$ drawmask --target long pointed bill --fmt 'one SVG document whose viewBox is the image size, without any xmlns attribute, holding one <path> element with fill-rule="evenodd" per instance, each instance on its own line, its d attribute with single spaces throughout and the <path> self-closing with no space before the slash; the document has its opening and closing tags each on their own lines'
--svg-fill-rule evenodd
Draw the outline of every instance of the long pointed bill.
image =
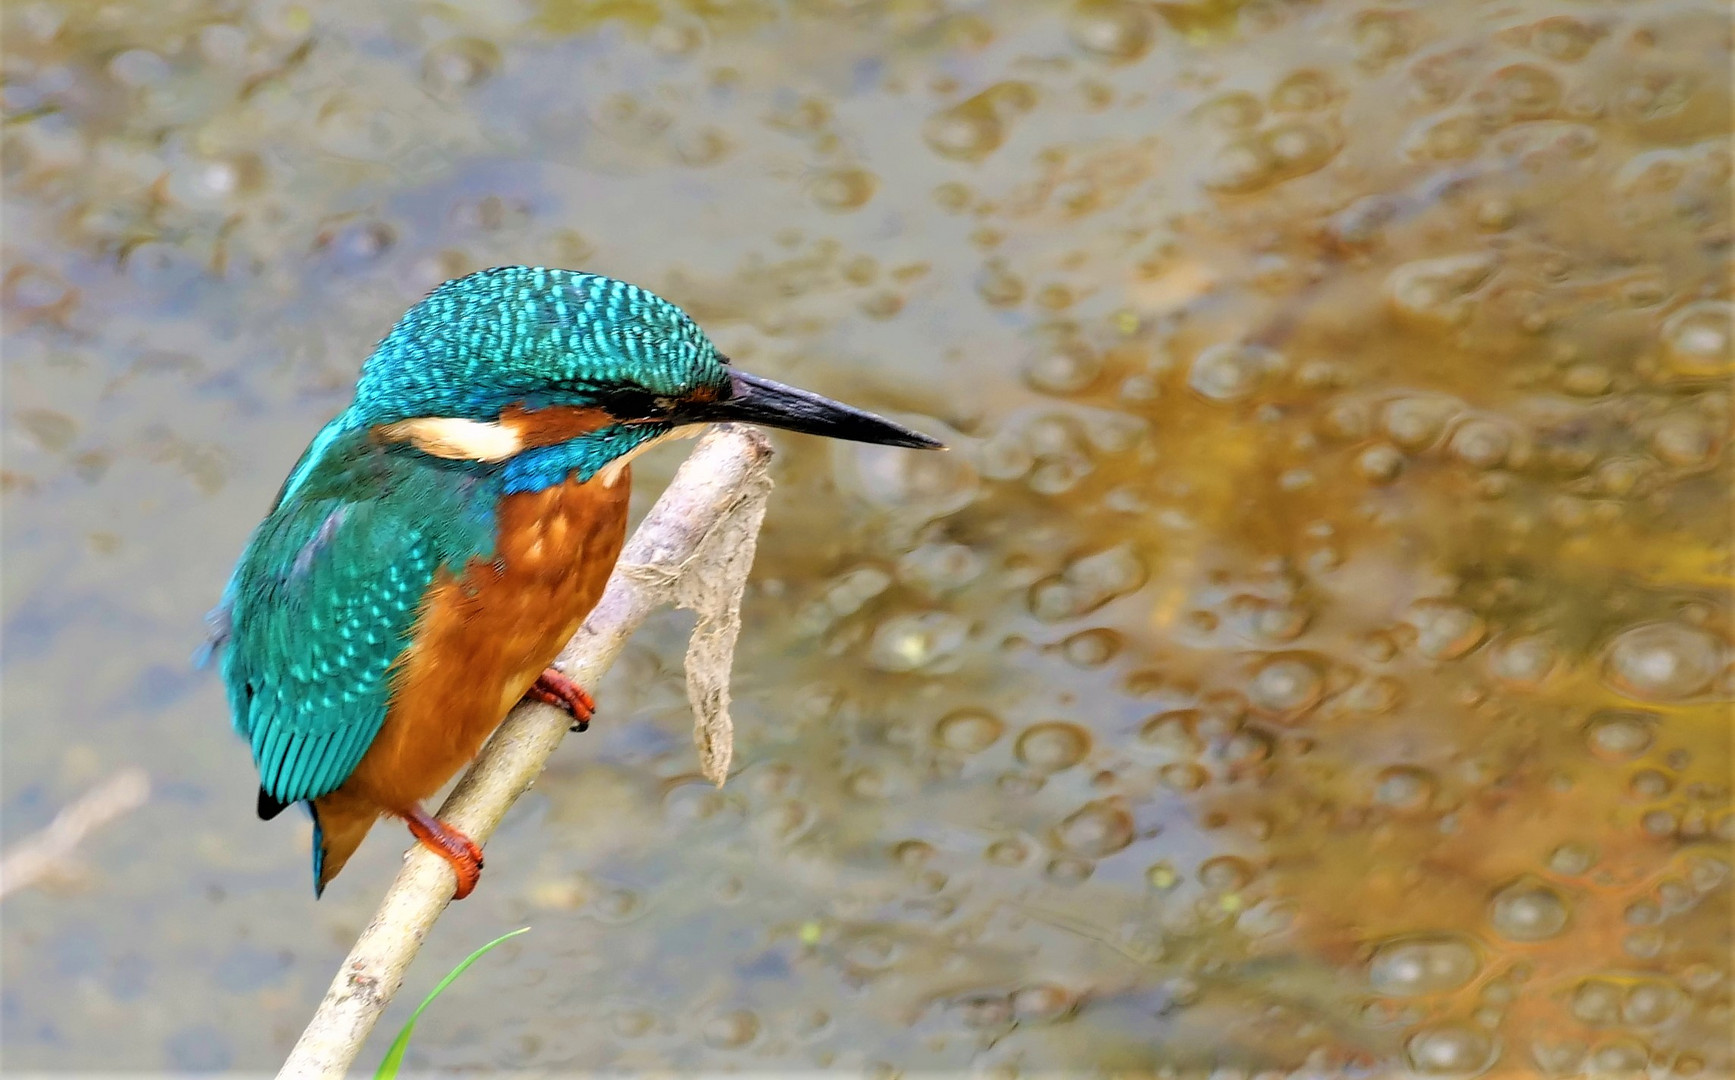
<svg viewBox="0 0 1735 1080">
<path fill-rule="evenodd" d="M 740 421 L 838 439 L 908 448 L 945 448 L 941 442 L 878 416 L 800 389 L 742 372 L 731 373 L 733 394 L 728 398 L 701 406 L 693 412 L 708 421 Z"/>
</svg>

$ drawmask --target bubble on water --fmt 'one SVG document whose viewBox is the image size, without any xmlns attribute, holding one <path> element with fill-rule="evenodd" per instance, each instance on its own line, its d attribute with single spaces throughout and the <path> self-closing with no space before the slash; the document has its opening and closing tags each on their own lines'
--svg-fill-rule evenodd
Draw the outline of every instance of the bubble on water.
<svg viewBox="0 0 1735 1080">
<path fill-rule="evenodd" d="M 831 614 L 841 617 L 856 613 L 871 600 L 885 591 L 892 582 L 892 576 L 876 566 L 862 566 L 838 575 L 824 592 L 824 604 Z"/>
<path fill-rule="evenodd" d="M 1086 389 L 1096 382 L 1102 371 L 1102 361 L 1096 351 L 1080 342 L 1066 342 L 1055 348 L 1040 350 L 1027 360 L 1023 369 L 1026 382 L 1033 388 L 1041 392 L 1060 395 L 1076 393 Z"/>
<path fill-rule="evenodd" d="M 1486 624 L 1478 615 L 1461 605 L 1443 600 L 1423 600 L 1412 604 L 1404 619 L 1416 632 L 1416 648 L 1422 655 L 1435 660 L 1452 660 L 1467 654 L 1481 642 L 1486 633 Z"/>
<path fill-rule="evenodd" d="M 1595 848 L 1589 844 L 1578 842 L 1568 842 L 1557 847 L 1549 856 L 1547 863 L 1548 869 L 1554 873 L 1570 877 L 1582 876 L 1595 866 L 1598 856 Z"/>
<path fill-rule="evenodd" d="M 1629 788 L 1634 795 L 1642 799 L 1657 799 L 1668 794 L 1673 784 L 1663 772 L 1653 769 L 1643 769 L 1634 773 L 1629 783 Z"/>
<path fill-rule="evenodd" d="M 1604 678 L 1616 690 L 1630 697 L 1658 701 L 1677 701 L 1693 697 L 1705 691 L 1723 668 L 1725 660 L 1723 643 L 1708 632 L 1679 622 L 1655 622 L 1634 627 L 1621 633 L 1608 648 L 1604 663 Z"/>
<path fill-rule="evenodd" d="M 1004 259 L 989 259 L 975 280 L 977 292 L 985 302 L 994 307 L 1010 307 L 1019 303 L 1025 296 L 1027 288 L 1023 279 L 1008 269 Z"/>
<path fill-rule="evenodd" d="M 1539 686 L 1554 668 L 1557 658 L 1556 650 L 1549 640 L 1539 635 L 1531 635 L 1502 640 L 1491 647 L 1488 661 L 1489 671 L 1497 679 L 1514 686 L 1528 688 Z"/>
<path fill-rule="evenodd" d="M 1405 463 L 1404 455 L 1392 445 L 1380 443 L 1367 448 L 1357 458 L 1357 469 L 1364 478 L 1375 483 L 1386 483 L 1395 480 L 1401 473 Z"/>
<path fill-rule="evenodd" d="M 1269 714 L 1293 715 L 1303 712 L 1317 704 L 1325 692 L 1325 676 L 1323 662 L 1310 654 L 1290 653 L 1269 657 L 1254 671 L 1248 686 L 1248 699 L 1254 708 Z"/>
<path fill-rule="evenodd" d="M 879 670 L 895 673 L 919 672 L 937 674 L 956 670 L 961 661 L 960 654 L 968 638 L 969 625 L 966 620 L 948 612 L 925 612 L 895 616 L 882 623 L 875 632 L 869 651 L 868 661 Z"/>
<path fill-rule="evenodd" d="M 371 220 L 353 220 L 318 235 L 314 244 L 336 267 L 347 270 L 360 268 L 377 260 L 389 251 L 397 239 L 395 231 L 387 223 Z"/>
<path fill-rule="evenodd" d="M 4 278 L 4 295 L 7 305 L 18 309 L 45 310 L 60 306 L 76 295 L 67 283 L 51 270 L 37 266 L 17 264 Z"/>
<path fill-rule="evenodd" d="M 171 67 L 163 57 L 147 49 L 136 48 L 120 52 L 109 61 L 108 72 L 119 84 L 136 89 L 158 85 L 167 80 L 172 73 Z"/>
<path fill-rule="evenodd" d="M 730 138 L 721 130 L 711 127 L 703 127 L 695 129 L 684 129 L 677 132 L 671 140 L 678 159 L 685 165 L 699 167 L 714 164 L 724 159 L 731 151 L 734 145 Z"/>
<path fill-rule="evenodd" d="M 837 476 L 841 486 L 882 507 L 916 513 L 930 519 L 945 516 L 970 504 L 977 496 L 981 482 L 968 453 L 913 453 L 895 448 L 865 444 L 840 444 L 836 449 Z M 938 422 L 918 417 L 914 425 L 952 444 L 956 436 Z"/>
<path fill-rule="evenodd" d="M 1508 940 L 1528 942 L 1543 940 L 1556 936 L 1564 930 L 1570 918 L 1570 910 L 1566 900 L 1556 889 L 1537 879 L 1526 878 L 1505 887 L 1493 896 L 1489 909 L 1489 920 L 1495 931 Z"/>
<path fill-rule="evenodd" d="M 1034 724 L 1021 733 L 1015 745 L 1015 754 L 1019 761 L 1034 769 L 1049 773 L 1061 771 L 1078 764 L 1089 751 L 1091 744 L 1090 736 L 1081 726 L 1065 722 L 1054 721 Z"/>
<path fill-rule="evenodd" d="M 501 66 L 502 58 L 499 47 L 490 42 L 476 37 L 460 37 L 438 44 L 427 53 L 422 66 L 423 84 L 438 95 L 449 95 L 479 85 L 494 75 Z"/>
<path fill-rule="evenodd" d="M 1448 440 L 1448 452 L 1461 461 L 1475 468 L 1490 469 L 1504 463 L 1512 447 L 1512 435 L 1502 424 L 1483 419 L 1471 419 L 1459 425 Z"/>
<path fill-rule="evenodd" d="M 1392 400 L 1380 412 L 1380 427 L 1389 438 L 1400 447 L 1413 452 L 1431 447 L 1439 440 L 1448 423 L 1459 409 L 1458 403 L 1452 399 L 1438 396 L 1417 395 Z"/>
<path fill-rule="evenodd" d="M 598 893 L 589 908 L 592 915 L 607 923 L 620 923 L 630 921 L 644 911 L 643 901 L 636 891 L 624 888 L 609 888 Z"/>
<path fill-rule="evenodd" d="M 1488 89 L 1501 119 L 1508 121 L 1535 120 L 1549 116 L 1558 108 L 1561 96 L 1561 87 L 1558 79 L 1548 70 L 1533 64 L 1514 64 L 1496 71 L 1490 78 Z"/>
<path fill-rule="evenodd" d="M 1070 663 L 1080 668 L 1093 668 L 1108 663 L 1122 648 L 1122 637 L 1115 631 L 1105 628 L 1099 628 L 1081 632 L 1065 639 L 1061 644 L 1061 652 Z"/>
<path fill-rule="evenodd" d="M 1270 95 L 1271 106 L 1275 112 L 1300 112 L 1317 110 L 1330 103 L 1335 94 L 1330 78 L 1324 72 L 1303 69 L 1292 73 L 1279 82 Z"/>
<path fill-rule="evenodd" d="M 1581 1022 L 1592 1025 L 1607 1025 L 1619 1022 L 1622 993 L 1619 985 L 1607 979 L 1587 979 L 1580 983 L 1573 993 L 1570 1008 L 1573 1016 Z"/>
<path fill-rule="evenodd" d="M 1119 800 L 1103 800 L 1086 804 L 1065 819 L 1055 828 L 1054 837 L 1057 845 L 1070 853 L 1092 859 L 1100 859 L 1126 848 L 1134 838 L 1135 828 L 1132 816 Z"/>
<path fill-rule="evenodd" d="M 1229 91 L 1209 99 L 1196 109 L 1194 115 L 1201 120 L 1225 131 L 1244 131 L 1257 126 L 1264 116 L 1264 107 L 1256 95 L 1243 91 Z"/>
<path fill-rule="evenodd" d="M 1651 435 L 1650 444 L 1656 455 L 1669 464 L 1685 468 L 1695 468 L 1707 464 L 1716 456 L 1719 446 L 1719 432 L 1709 418 L 1692 411 L 1676 411 L 1664 417 L 1656 426 Z"/>
<path fill-rule="evenodd" d="M 963 544 L 932 542 L 916 547 L 900 557 L 897 567 L 898 580 L 936 596 L 961 588 L 981 576 L 985 562 L 973 549 Z"/>
<path fill-rule="evenodd" d="M 1654 728 L 1659 718 L 1652 714 L 1639 712 L 1610 710 L 1597 713 L 1591 717 L 1585 728 L 1586 741 L 1593 754 L 1604 760 L 1618 762 L 1632 760 L 1648 749 L 1654 738 Z"/>
<path fill-rule="evenodd" d="M 1668 367 L 1674 374 L 1693 379 L 1723 377 L 1735 373 L 1735 346 L 1731 339 L 1731 329 L 1735 322 L 1735 304 L 1726 301 L 1702 300 L 1686 305 L 1669 317 L 1663 326 L 1662 335 Z"/>
<path fill-rule="evenodd" d="M 1396 268 L 1388 276 L 1385 284 L 1388 301 L 1399 315 L 1430 325 L 1456 325 L 1469 317 L 1472 302 L 1470 297 L 1494 272 L 1498 262 L 1492 254 L 1479 252 L 1410 262 Z"/>
<path fill-rule="evenodd" d="M 1324 130 L 1312 124 L 1296 121 L 1275 126 L 1262 137 L 1270 159 L 1275 163 L 1278 178 L 1287 180 L 1316 171 L 1329 162 L 1337 153 L 1339 143 Z"/>
<path fill-rule="evenodd" d="M 1359 680 L 1350 686 L 1336 701 L 1337 706 L 1348 714 L 1377 715 L 1391 711 L 1404 699 L 1404 686 L 1398 679 L 1388 676 L 1374 676 Z M 1379 662 L 1390 659 L 1396 649 L 1381 635 L 1374 639 L 1379 644 L 1370 646 L 1367 651 Z"/>
<path fill-rule="evenodd" d="M 1145 567 L 1128 545 L 1123 544 L 1073 561 L 1059 576 L 1046 579 L 1032 587 L 1029 598 L 1029 607 L 1033 615 L 1045 621 L 1058 621 L 1087 614 L 1118 598 L 1137 591 L 1146 581 Z"/>
<path fill-rule="evenodd" d="M 1529 47 L 1541 55 L 1563 62 L 1571 62 L 1581 59 L 1603 33 L 1570 16 L 1556 16 L 1542 21 L 1535 25 L 1528 43 Z"/>
<path fill-rule="evenodd" d="M 1245 859 L 1231 855 L 1214 856 L 1200 864 L 1197 877 L 1203 887 L 1214 893 L 1233 893 L 1245 888 L 1255 878 L 1255 870 L 1252 864 Z"/>
<path fill-rule="evenodd" d="M 1676 986 L 1660 980 L 1646 979 L 1633 984 L 1627 991 L 1621 1005 L 1621 1019 L 1626 1023 L 1639 1026 L 1653 1026 L 1663 1024 L 1670 1020 L 1683 1003 L 1683 994 Z"/>
<path fill-rule="evenodd" d="M 1451 992 L 1469 984 L 1480 972 L 1481 960 L 1476 948 L 1466 937 L 1450 934 L 1410 936 L 1389 941 L 1377 947 L 1368 964 L 1368 983 L 1378 993 L 1394 997 L 1417 996 Z"/>
<path fill-rule="evenodd" d="M 937 745 L 966 754 L 980 753 L 999 739 L 1004 730 L 1004 724 L 998 717 L 984 710 L 967 708 L 955 711 L 942 718 L 935 727 L 934 740 Z"/>
<path fill-rule="evenodd" d="M 1469 158 L 1479 152 L 1482 146 L 1484 126 L 1479 117 L 1468 113 L 1450 113 L 1423 121 L 1405 140 L 1402 148 L 1408 157 L 1425 160 L 1450 161 Z"/>
<path fill-rule="evenodd" d="M 1006 138 L 1006 119 L 1011 115 L 1029 110 L 1036 102 L 1036 89 L 1031 84 L 1019 82 L 999 84 L 969 99 L 930 117 L 923 127 L 923 138 L 936 153 L 959 160 L 976 161 L 986 157 L 999 147 Z"/>
<path fill-rule="evenodd" d="M 760 1031 L 760 1020 L 754 1012 L 744 1009 L 724 1012 L 712 1017 L 705 1022 L 702 1029 L 703 1040 L 715 1049 L 737 1049 L 752 1043 Z"/>
<path fill-rule="evenodd" d="M 1188 762 L 1177 762 L 1163 766 L 1158 773 L 1159 781 L 1166 787 L 1177 792 L 1193 792 L 1203 787 L 1209 781 L 1209 773 L 1199 764 Z"/>
<path fill-rule="evenodd" d="M 1142 743 L 1181 757 L 1194 757 L 1204 752 L 1206 742 L 1196 733 L 1202 715 L 1196 710 L 1185 709 L 1166 712 L 1150 717 L 1142 726 L 1138 736 Z"/>
<path fill-rule="evenodd" d="M 1595 397 L 1607 393 L 1613 386 L 1614 374 L 1608 367 L 1599 363 L 1587 362 L 1571 365 L 1561 376 L 1561 387 L 1569 393 L 1581 397 Z"/>
<path fill-rule="evenodd" d="M 1631 1037 L 1618 1037 L 1599 1044 L 1591 1050 L 1588 1063 L 1593 1073 L 1598 1076 L 1621 1076 L 1642 1075 L 1651 1057 L 1650 1048 L 1641 1040 Z"/>
<path fill-rule="evenodd" d="M 993 842 L 984 851 L 984 859 L 995 865 L 1005 867 L 1014 867 L 1022 865 L 1028 860 L 1031 852 L 1030 845 L 1014 837 Z"/>
<path fill-rule="evenodd" d="M 1086 51 L 1118 63 L 1134 60 L 1145 54 L 1150 48 L 1157 32 L 1156 17 L 1148 5 L 1127 0 L 1078 0 L 1069 19 L 1069 31 L 1074 42 Z"/>
<path fill-rule="evenodd" d="M 810 186 L 809 193 L 814 202 L 823 209 L 835 212 L 848 212 L 863 206 L 871 199 L 877 188 L 878 181 L 875 175 L 867 170 L 856 168 L 846 168 L 829 172 L 814 180 Z"/>
<path fill-rule="evenodd" d="M 1407 1064 L 1419 1074 L 1446 1076 L 1471 1076 L 1488 1069 L 1497 1055 L 1497 1047 L 1488 1033 L 1464 1023 L 1443 1023 L 1419 1030 L 1405 1041 L 1404 1053 Z"/>
<path fill-rule="evenodd" d="M 1385 768 L 1375 777 L 1374 798 L 1376 802 L 1400 811 L 1415 812 L 1425 810 L 1431 805 L 1438 786 L 1438 779 L 1429 771 L 1420 767 L 1399 765 Z"/>
<path fill-rule="evenodd" d="M 977 448 L 977 465 L 987 479 L 1017 479 L 1031 470 L 1031 465 L 1036 464 L 1036 454 L 1015 431 L 999 431 L 983 441 Z"/>
<path fill-rule="evenodd" d="M 1052 1023 L 1065 1018 L 1073 1011 L 1076 1005 L 1076 997 L 1064 988 L 1050 984 L 1035 984 L 1017 989 L 1011 996 L 1011 1006 L 1014 1017 L 1023 1023 Z"/>
<path fill-rule="evenodd" d="M 1088 879 L 1094 871 L 1095 863 L 1089 859 L 1070 855 L 1060 855 L 1050 860 L 1044 869 L 1044 876 L 1054 883 L 1062 885 L 1076 885 Z"/>
<path fill-rule="evenodd" d="M 1235 194 L 1250 193 L 1270 185 L 1277 179 L 1277 161 L 1271 149 L 1264 140 L 1256 138 L 1244 138 L 1229 144 L 1217 152 L 1201 182 L 1208 189 Z"/>
<path fill-rule="evenodd" d="M 1282 355 L 1263 346 L 1225 342 L 1207 347 L 1195 357 L 1189 371 L 1188 384 L 1191 389 L 1205 399 L 1219 403 L 1229 403 L 1243 400 L 1255 394 L 1270 377 L 1282 371 L 1285 365 Z"/>
</svg>

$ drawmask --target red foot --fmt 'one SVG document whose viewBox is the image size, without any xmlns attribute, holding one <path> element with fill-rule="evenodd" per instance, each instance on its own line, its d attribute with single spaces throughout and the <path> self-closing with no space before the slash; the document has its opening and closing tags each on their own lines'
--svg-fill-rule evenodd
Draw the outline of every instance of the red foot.
<svg viewBox="0 0 1735 1080">
<path fill-rule="evenodd" d="M 586 732 L 596 707 L 595 702 L 584 689 L 551 666 L 544 671 L 525 694 L 525 698 L 554 706 L 568 712 L 574 721 L 570 730 L 574 732 Z"/>
<path fill-rule="evenodd" d="M 483 852 L 470 838 L 417 807 L 405 816 L 410 831 L 423 844 L 447 860 L 451 865 L 457 880 L 453 900 L 461 900 L 470 894 L 478 882 L 483 865 Z"/>
</svg>

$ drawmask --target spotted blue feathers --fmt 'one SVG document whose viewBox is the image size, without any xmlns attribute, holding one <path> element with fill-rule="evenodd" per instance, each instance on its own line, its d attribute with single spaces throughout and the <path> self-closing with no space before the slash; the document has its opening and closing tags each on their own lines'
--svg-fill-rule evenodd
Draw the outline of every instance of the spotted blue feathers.
<svg viewBox="0 0 1735 1080">
<path fill-rule="evenodd" d="M 713 343 L 678 306 L 635 285 L 602 276 L 564 270 L 519 266 L 486 270 L 443 284 L 407 313 L 379 345 L 363 367 L 351 411 L 357 422 L 372 425 L 423 416 L 450 416 L 492 421 L 508 404 L 597 404 L 628 386 L 655 395 L 677 396 L 701 385 L 722 386 L 729 374 Z"/>
</svg>

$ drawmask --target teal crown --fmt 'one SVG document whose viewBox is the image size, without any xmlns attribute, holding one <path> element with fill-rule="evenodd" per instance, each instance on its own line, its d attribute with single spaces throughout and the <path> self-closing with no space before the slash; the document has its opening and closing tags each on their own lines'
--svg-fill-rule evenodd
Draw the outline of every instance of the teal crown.
<svg viewBox="0 0 1735 1080">
<path fill-rule="evenodd" d="M 554 405 L 605 405 L 625 394 L 683 398 L 699 387 L 720 387 L 728 382 L 728 370 L 712 342 L 678 306 L 638 286 L 599 275 L 537 267 L 512 266 L 485 270 L 442 284 L 402 317 L 363 365 L 349 412 L 352 426 L 372 426 L 426 415 L 489 421 L 515 401 L 533 408 Z"/>
</svg>

